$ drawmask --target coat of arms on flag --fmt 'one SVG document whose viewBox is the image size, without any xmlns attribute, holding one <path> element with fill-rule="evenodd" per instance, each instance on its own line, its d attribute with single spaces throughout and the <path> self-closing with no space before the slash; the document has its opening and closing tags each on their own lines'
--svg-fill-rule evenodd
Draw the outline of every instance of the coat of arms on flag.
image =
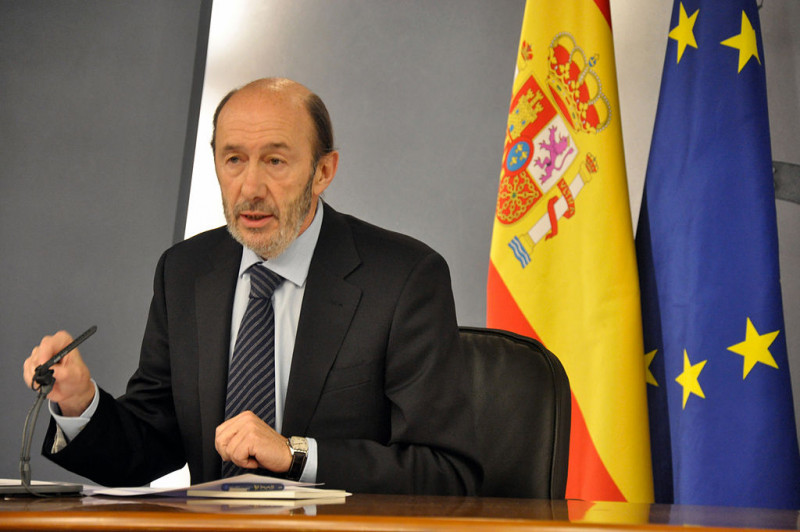
<svg viewBox="0 0 800 532">
<path fill-rule="evenodd" d="M 533 60 L 530 48 L 523 43 L 520 59 L 524 69 L 518 74 L 527 78 L 511 101 L 497 208 L 497 219 L 504 224 L 515 224 L 532 211 L 533 224 L 511 239 L 509 246 L 523 268 L 530 264 L 533 247 L 543 240 L 557 236 L 559 220 L 572 217 L 576 211 L 576 198 L 597 171 L 597 158 L 581 146 L 579 136 L 598 133 L 607 127 L 612 116 L 610 104 L 602 89 L 601 79 L 593 68 L 597 60 L 596 56 L 588 57 L 570 33 L 562 32 L 555 35 L 549 47 L 547 76 L 543 87 L 529 66 Z"/>
</svg>

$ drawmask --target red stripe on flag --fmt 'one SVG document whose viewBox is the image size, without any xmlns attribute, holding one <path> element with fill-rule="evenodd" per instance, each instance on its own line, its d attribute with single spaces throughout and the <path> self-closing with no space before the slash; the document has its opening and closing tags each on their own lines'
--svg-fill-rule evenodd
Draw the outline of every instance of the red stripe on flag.
<svg viewBox="0 0 800 532">
<path fill-rule="evenodd" d="M 610 5 L 609 0 L 594 0 L 598 8 L 606 20 L 610 28 L 612 27 L 611 20 Z"/>
<path fill-rule="evenodd" d="M 579 405 L 573 393 L 572 396 L 572 408 L 568 478 L 566 492 L 566 499 L 577 498 L 599 501 L 622 501 L 626 500 L 606 468 L 595 447 Z"/>
<path fill-rule="evenodd" d="M 569 468 L 566 497 L 594 500 L 615 501 L 625 501 L 624 497 L 603 463 L 595 447 L 580 408 L 573 393 L 572 400 Z M 507 330 L 541 340 L 524 315 L 493 264 L 490 260 L 487 282 L 487 289 L 489 296 L 487 302 L 487 327 Z"/>
<path fill-rule="evenodd" d="M 542 341 L 541 340 L 525 317 L 491 261 L 490 260 L 487 284 L 487 327 L 506 330 Z"/>
</svg>

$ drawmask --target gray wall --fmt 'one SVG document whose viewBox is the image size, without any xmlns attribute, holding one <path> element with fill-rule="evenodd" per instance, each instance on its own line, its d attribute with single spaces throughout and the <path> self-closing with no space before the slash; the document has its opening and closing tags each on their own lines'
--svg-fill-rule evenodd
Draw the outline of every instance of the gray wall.
<svg viewBox="0 0 800 532">
<path fill-rule="evenodd" d="M 100 332 L 81 349 L 97 380 L 112 393 L 119 394 L 136 361 L 156 257 L 173 241 L 173 227 L 182 226 L 180 186 L 200 1 L 50 1 L 3 0 L 0 4 L 0 173 L 0 296 L 2 303 L 0 381 L 10 400 L 1 414 L 0 477 L 16 477 L 22 419 L 34 396 L 20 381 L 20 364 L 43 333 L 65 327 L 76 334 L 96 323 Z M 247 23 L 219 29 L 218 48 L 209 50 L 206 92 L 211 106 L 228 89 L 262 75 L 292 76 L 320 93 L 330 107 L 343 162 L 326 198 L 336 207 L 382 225 L 414 235 L 441 251 L 451 266 L 460 322 L 475 325 L 484 324 L 486 270 L 505 125 L 524 0 L 260 0 L 247 12 L 243 0 L 217 2 Z M 638 209 L 663 60 L 671 0 L 612 0 L 625 143 L 634 218 Z M 800 138 L 800 48 L 796 28 L 800 19 L 800 3 L 792 0 L 766 0 L 762 12 L 775 158 L 800 164 L 796 138 Z M 800 302 L 798 235 L 800 206 L 779 203 L 782 262 L 789 347 L 796 376 L 800 371 Z M 72 478 L 36 457 L 33 465 L 36 478 Z M 207 135 L 201 131 L 210 104 L 202 101 L 200 143 L 206 151 Z"/>
<path fill-rule="evenodd" d="M 760 11 L 764 41 L 771 137 L 773 160 L 800 165 L 800 2 L 794 0 L 766 1 Z M 781 275 L 786 331 L 798 432 L 800 436 L 800 204 L 777 200 L 777 207 Z"/>
<path fill-rule="evenodd" d="M 43 335 L 64 328 L 76 335 L 96 323 L 99 331 L 81 349 L 94 377 L 113 393 L 119 394 L 135 366 L 146 315 L 154 266 L 161 252 L 173 242 L 201 2 L 145 0 L 130 2 L 107 0 L 58 1 L 4 0 L 0 4 L 0 214 L 0 388 L 5 399 L 0 414 L 0 477 L 18 478 L 18 462 L 24 416 L 36 397 L 21 381 L 21 363 Z M 35 479 L 76 479 L 40 457 L 39 451 L 48 415 L 44 411 L 37 429 L 32 466 Z"/>
</svg>

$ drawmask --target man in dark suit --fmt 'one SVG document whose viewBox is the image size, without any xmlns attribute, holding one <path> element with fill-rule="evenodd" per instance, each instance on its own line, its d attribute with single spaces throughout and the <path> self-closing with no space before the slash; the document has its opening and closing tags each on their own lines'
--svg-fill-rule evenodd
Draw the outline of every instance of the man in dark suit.
<svg viewBox="0 0 800 532">
<path fill-rule="evenodd" d="M 220 478 L 223 461 L 240 468 L 324 483 L 328 487 L 359 492 L 473 494 L 481 473 L 474 454 L 474 430 L 466 360 L 461 356 L 449 272 L 442 257 L 422 243 L 336 212 L 319 198 L 335 176 L 338 161 L 327 111 L 319 98 L 298 83 L 282 79 L 259 80 L 227 95 L 215 113 L 212 147 L 228 225 L 177 244 L 162 255 L 155 274 L 154 291 L 138 367 L 123 396 L 116 400 L 94 383 L 77 349 L 55 367 L 56 386 L 49 396 L 54 416 L 42 452 L 64 467 L 106 485 L 136 485 L 146 483 L 188 462 L 194 483 Z M 249 288 L 249 265 L 259 262 L 286 279 L 275 292 L 275 427 L 248 411 L 225 417 L 227 372 Z M 23 376 L 30 385 L 33 370 L 72 340 L 64 331 L 44 338 L 25 363 Z"/>
</svg>

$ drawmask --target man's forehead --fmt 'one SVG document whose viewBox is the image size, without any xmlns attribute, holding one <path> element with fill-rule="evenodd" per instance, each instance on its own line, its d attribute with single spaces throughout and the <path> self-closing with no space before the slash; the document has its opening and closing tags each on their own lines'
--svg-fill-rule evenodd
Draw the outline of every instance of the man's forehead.
<svg viewBox="0 0 800 532">
<path fill-rule="evenodd" d="M 242 94 L 236 93 L 222 109 L 218 118 L 217 131 L 218 140 L 223 148 L 266 135 L 271 138 L 261 140 L 267 142 L 276 148 L 289 147 L 295 135 L 303 135 L 304 140 L 311 140 L 313 136 L 313 124 L 304 104 L 298 99 L 284 93 L 266 94 L 262 91 L 253 91 L 242 89 L 248 93 Z"/>
<path fill-rule="evenodd" d="M 234 94 L 222 109 L 218 119 L 220 123 L 232 121 L 238 121 L 244 123 L 268 120 L 274 116 L 307 114 L 301 100 L 286 94 L 260 91 L 258 92 L 245 89 Z"/>
</svg>

